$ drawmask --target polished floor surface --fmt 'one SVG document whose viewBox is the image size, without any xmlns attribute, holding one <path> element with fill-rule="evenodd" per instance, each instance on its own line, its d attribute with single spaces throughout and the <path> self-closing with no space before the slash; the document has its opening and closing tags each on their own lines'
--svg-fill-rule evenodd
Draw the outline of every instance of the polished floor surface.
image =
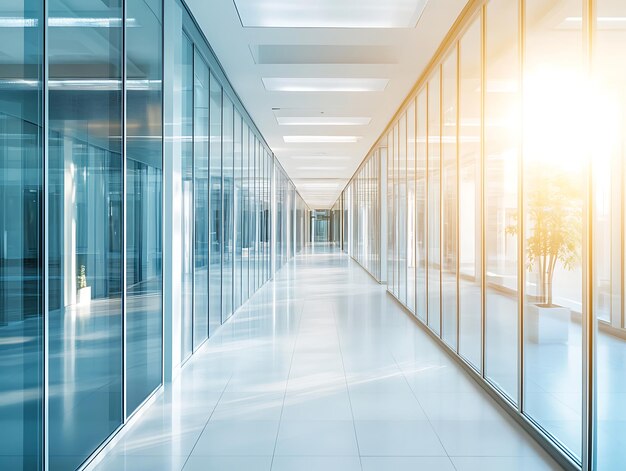
<svg viewBox="0 0 626 471">
<path fill-rule="evenodd" d="M 326 471 L 423 470 L 484 470 L 535 471 L 560 469 L 398 305 L 359 265 L 330 247 L 318 246 L 295 258 L 265 286 L 188 361 L 177 380 L 156 399 L 97 466 L 97 470 L 322 470 Z"/>
</svg>

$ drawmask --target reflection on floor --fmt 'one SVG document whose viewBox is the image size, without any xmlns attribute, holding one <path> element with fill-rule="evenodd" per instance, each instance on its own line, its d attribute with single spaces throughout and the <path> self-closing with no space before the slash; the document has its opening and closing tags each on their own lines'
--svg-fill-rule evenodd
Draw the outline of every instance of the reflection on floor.
<svg viewBox="0 0 626 471">
<path fill-rule="evenodd" d="M 367 273 L 347 257 L 327 247 L 316 247 L 292 261 L 203 346 L 188 363 L 177 380 L 147 410 L 96 468 L 100 470 L 291 470 L 456 470 L 553 470 L 559 468 L 403 311 Z"/>
</svg>

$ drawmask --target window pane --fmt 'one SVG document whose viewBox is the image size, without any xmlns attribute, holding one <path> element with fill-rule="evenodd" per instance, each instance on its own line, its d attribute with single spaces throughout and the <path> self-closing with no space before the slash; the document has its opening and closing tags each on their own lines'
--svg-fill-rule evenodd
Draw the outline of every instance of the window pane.
<svg viewBox="0 0 626 471">
<path fill-rule="evenodd" d="M 417 98 L 417 150 L 416 173 L 416 230 L 417 238 L 416 254 L 417 286 L 416 315 L 426 323 L 427 311 L 426 264 L 427 238 L 427 220 L 426 216 L 427 208 L 427 182 L 427 91 L 425 87 L 419 94 Z"/>
<path fill-rule="evenodd" d="M 407 287 L 406 289 L 407 275 L 406 248 L 407 240 L 407 220 L 406 207 L 407 203 L 406 180 L 406 151 L 407 147 L 406 142 L 407 133 L 406 129 L 407 123 L 406 116 L 404 113 L 399 120 L 398 127 L 398 196 L 397 200 L 398 204 L 398 227 L 397 231 L 398 245 L 398 282 L 397 293 L 399 298 L 402 303 L 406 304 Z M 369 186 L 370 180 L 368 174 L 368 201 L 370 191 Z"/>
<path fill-rule="evenodd" d="M 162 358 L 162 239 L 162 117 L 161 6 L 159 1 L 127 0 L 127 14 L 137 22 L 134 27 L 126 27 L 127 51 L 127 82 L 126 207 L 127 298 L 126 303 L 126 364 L 127 414 L 131 413 L 161 382 Z M 134 83 L 151 83 L 149 88 L 135 87 Z"/>
<path fill-rule="evenodd" d="M 194 299 L 193 318 L 193 345 L 194 351 L 208 336 L 208 320 L 209 300 L 208 273 L 209 251 L 209 190 L 208 186 L 209 164 L 209 68 L 196 49 L 194 59 L 194 97 L 193 148 L 194 186 L 193 190 L 194 200 L 194 260 L 193 295 Z"/>
<path fill-rule="evenodd" d="M 582 287 L 581 253 L 585 166 L 584 152 L 576 136 L 583 136 L 587 131 L 579 118 L 581 102 L 571 99 L 585 89 L 582 70 L 582 23 L 571 23 L 566 30 L 554 28 L 557 18 L 582 17 L 582 3 L 578 0 L 527 0 L 526 61 L 524 75 L 524 221 L 526 284 L 524 311 L 525 392 L 524 412 L 577 456 L 581 457 L 582 361 L 581 341 Z"/>
<path fill-rule="evenodd" d="M 210 154 L 210 239 L 209 292 L 209 332 L 210 336 L 221 324 L 221 278 L 222 216 L 222 198 L 221 194 L 222 184 L 221 177 L 222 173 L 221 166 L 222 154 L 222 87 L 211 73 L 210 78 L 210 144 L 209 148 Z"/>
<path fill-rule="evenodd" d="M 234 304 L 233 309 L 236 310 L 242 303 L 242 273 L 241 269 L 242 259 L 242 203 L 242 189 L 241 185 L 242 181 L 242 119 L 240 114 L 236 110 L 235 115 L 234 142 L 234 173 L 233 177 L 234 185 L 234 223 L 235 227 L 234 240 L 234 283 L 234 292 L 233 296 L 234 300 Z"/>
<path fill-rule="evenodd" d="M 42 192 L 42 93 L 41 74 L 43 30 L 42 1 L 27 0 L 20 2 L 5 1 L 0 6 L 0 18 L 29 17 L 37 22 L 35 27 L 0 27 L 0 41 L 5 45 L 0 56 L 0 233 L 3 239 L 0 245 L 0 356 L 2 363 L 0 382 L 0 397 L 9 398 L 0 404 L 0 469 L 35 470 L 42 468 L 42 391 L 43 365 L 42 309 L 43 303 L 42 282 L 43 256 L 41 252 L 43 207 Z M 56 231 L 50 231 L 50 236 L 57 236 Z"/>
<path fill-rule="evenodd" d="M 442 210 L 443 218 L 441 226 L 442 234 L 442 315 L 443 322 L 442 331 L 442 337 L 446 343 L 456 350 L 457 340 L 457 198 L 457 98 L 457 57 L 455 49 L 442 65 L 442 152 Z"/>
<path fill-rule="evenodd" d="M 518 239 L 514 229 L 518 216 L 518 205 L 519 129 L 519 91 L 518 6 L 506 0 L 491 0 L 487 7 L 486 55 L 484 172 L 485 218 L 486 297 L 485 366 L 487 377 L 513 400 L 518 401 L 518 284 L 517 269 Z"/>
<path fill-rule="evenodd" d="M 428 83 L 428 223 L 428 324 L 436 333 L 440 333 L 440 303 L 441 285 L 440 220 L 441 202 L 440 193 L 441 183 L 440 179 L 441 175 L 440 120 L 440 74 L 438 70 Z"/>
<path fill-rule="evenodd" d="M 594 285 L 594 311 L 598 328 L 597 357 L 597 470 L 602 471 L 622 468 L 626 458 L 625 442 L 626 426 L 624 419 L 624 392 L 623 381 L 626 376 L 626 364 L 623 360 L 626 350 L 622 305 L 624 294 L 622 272 L 624 265 L 623 237 L 626 218 L 624 214 L 623 191 L 626 156 L 626 91 L 624 87 L 626 80 L 625 60 L 626 56 L 626 32 L 623 21 L 626 16 L 626 3 L 617 1 L 598 0 L 596 4 L 596 55 L 594 59 L 595 80 L 592 96 L 596 102 L 596 108 L 591 116 L 594 147 L 593 159 L 595 176 L 593 193 Z"/>
<path fill-rule="evenodd" d="M 181 345 L 183 361 L 192 354 L 193 314 L 193 179 L 193 87 L 194 83 L 193 70 L 193 44 L 187 36 L 183 35 L 180 70 L 181 78 L 181 130 L 182 138 L 180 160 L 181 158 L 181 182 L 182 186 L 181 213 L 181 243 L 180 252 L 182 268 L 181 289 L 181 328 L 182 332 Z"/>
<path fill-rule="evenodd" d="M 222 322 L 229 318 L 232 313 L 232 301 L 233 291 L 232 287 L 233 279 L 233 263 L 232 259 L 233 251 L 233 145 L 233 118 L 233 103 L 224 95 L 223 118 L 223 140 L 222 147 L 223 151 L 222 160 L 222 180 L 223 184 L 222 191 L 222 214 L 223 218 L 222 259 Z"/>
<path fill-rule="evenodd" d="M 395 222 L 394 215 L 395 211 L 394 196 L 394 163 L 393 140 L 393 134 L 391 130 L 386 137 L 387 145 L 387 208 L 388 214 L 387 218 L 388 222 L 387 228 L 388 232 L 387 237 L 387 267 L 388 271 L 387 276 L 387 285 L 389 290 L 393 292 L 395 264 L 394 248 L 395 246 L 395 233 L 394 226 Z"/>
<path fill-rule="evenodd" d="M 415 171 L 416 167 L 416 111 L 415 100 L 412 101 L 407 111 L 407 224 L 406 228 L 407 236 L 407 305 L 415 314 L 416 310 L 416 210 L 416 175 Z M 371 203 L 376 209 L 377 203 L 374 199 Z M 374 227 L 379 227 L 376 223 Z"/>
<path fill-rule="evenodd" d="M 122 423 L 122 237 L 123 233 L 122 194 L 122 145 L 121 141 L 122 109 L 122 5 L 120 0 L 105 2 L 87 0 L 72 3 L 71 18 L 93 18 L 95 12 L 111 21 L 105 26 L 92 24 L 78 28 L 63 26 L 49 28 L 49 194 L 49 352 L 50 395 L 49 400 L 49 466 L 51 470 L 74 469 Z M 48 4 L 50 20 L 68 17 L 68 4 L 62 0 L 50 0 Z M 85 54 L 85 45 L 89 45 L 89 53 Z"/>
<path fill-rule="evenodd" d="M 459 46 L 459 140 L 458 144 L 459 172 L 459 291 L 459 353 L 477 369 L 481 368 L 482 321 L 481 316 L 481 239 L 480 235 L 481 221 L 480 175 L 481 105 L 481 31 L 479 16 L 472 23 L 461 39 Z"/>
</svg>

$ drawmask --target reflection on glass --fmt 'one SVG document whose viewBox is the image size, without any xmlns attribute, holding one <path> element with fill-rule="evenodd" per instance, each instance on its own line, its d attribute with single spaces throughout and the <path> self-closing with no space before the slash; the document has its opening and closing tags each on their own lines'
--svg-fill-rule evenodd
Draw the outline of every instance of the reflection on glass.
<svg viewBox="0 0 626 471">
<path fill-rule="evenodd" d="M 242 303 L 242 227 L 243 211 L 242 196 L 243 192 L 242 185 L 242 119 L 239 112 L 235 110 L 234 147 L 234 218 L 235 232 L 234 237 L 235 241 L 234 246 L 234 276 L 233 280 L 234 292 L 234 304 L 233 309 L 236 310 Z"/>
<path fill-rule="evenodd" d="M 427 235 L 427 158 L 427 92 L 425 87 L 420 93 L 417 98 L 417 146 L 416 169 L 416 255 L 416 275 L 417 283 L 416 294 L 417 298 L 416 309 L 416 316 L 426 322 L 427 315 L 427 290 L 426 269 Z"/>
<path fill-rule="evenodd" d="M 626 376 L 626 363 L 622 360 L 626 351 L 622 305 L 624 297 L 624 283 L 622 272 L 624 265 L 623 238 L 625 220 L 623 198 L 624 173 L 626 169 L 626 98 L 624 86 L 626 75 L 624 64 L 626 53 L 626 30 L 622 19 L 626 16 L 626 3 L 614 0 L 598 0 L 596 6 L 596 56 L 594 60 L 594 85 L 592 95 L 595 102 L 591 118 L 593 136 L 592 159 L 594 165 L 593 212 L 594 265 L 593 306 L 597 324 L 597 421 L 597 470 L 602 471 L 621 468 L 626 459 L 624 409 L 625 405 L 623 380 Z"/>
<path fill-rule="evenodd" d="M 209 224 L 210 238 L 209 293 L 209 330 L 210 336 L 221 324 L 222 317 L 221 304 L 221 286 L 222 234 L 222 171 L 221 167 L 222 159 L 222 89 L 216 78 L 210 73 L 210 200 L 210 219 Z"/>
<path fill-rule="evenodd" d="M 576 0 L 527 0 L 526 61 L 524 75 L 524 223 L 526 282 L 524 313 L 525 393 L 524 412 L 577 456 L 581 457 L 582 365 L 581 337 L 582 285 L 581 254 L 585 164 L 584 150 L 576 136 L 583 136 L 587 131 L 578 116 L 580 103 L 571 99 L 584 89 L 582 78 L 582 23 L 572 24 L 566 31 L 555 29 L 554 22 L 563 17 L 582 17 L 582 4 Z"/>
<path fill-rule="evenodd" d="M 86 0 L 72 5 L 72 17 L 77 18 L 92 18 L 94 9 L 114 20 L 106 28 L 91 26 L 76 28 L 65 26 L 49 28 L 49 161 L 48 213 L 49 307 L 49 470 L 75 469 L 122 423 L 122 257 L 123 215 L 121 126 L 122 122 L 122 3 L 118 0 L 103 3 L 95 0 Z M 48 4 L 50 20 L 68 16 L 65 0 L 51 0 Z M 52 86 L 54 82 L 69 79 L 76 85 Z M 85 45 L 89 45 L 89 54 L 84 53 Z"/>
<path fill-rule="evenodd" d="M 428 284 L 428 324 L 436 333 L 440 334 L 440 327 L 441 264 L 440 228 L 441 218 L 441 141 L 440 108 L 440 73 L 438 69 L 428 83 L 428 160 L 427 164 L 428 172 L 428 215 L 427 220 L 428 234 L 428 272 L 427 276 Z"/>
<path fill-rule="evenodd" d="M 193 347 L 193 211 L 194 202 L 193 197 L 193 98 L 194 82 L 193 69 L 194 49 L 193 44 L 187 36 L 183 34 L 180 69 L 181 91 L 181 102 L 180 107 L 181 117 L 181 132 L 182 138 L 180 159 L 181 171 L 181 186 L 182 198 L 180 202 L 181 220 L 181 241 L 180 252 L 182 273 L 181 284 L 181 352 L 183 361 L 191 355 Z"/>
<path fill-rule="evenodd" d="M 162 176 L 162 120 L 161 1 L 127 0 L 127 12 L 141 27 L 126 27 L 127 68 L 126 179 L 126 282 L 127 286 L 126 309 L 126 382 L 127 414 L 132 413 L 154 389 L 161 384 L 162 356 Z M 150 83 L 148 87 L 134 87 L 134 83 Z"/>
<path fill-rule="evenodd" d="M 387 217 L 388 223 L 387 232 L 387 284 L 392 293 L 394 289 L 395 269 L 395 257 L 394 253 L 395 243 L 395 220 L 394 215 L 395 211 L 394 190 L 394 152 L 393 133 L 391 130 L 387 135 L 386 139 L 387 145 L 387 203 L 388 213 Z"/>
<path fill-rule="evenodd" d="M 398 190 L 397 201 L 398 205 L 397 210 L 397 234 L 398 238 L 397 293 L 399 300 L 405 304 L 407 291 L 406 285 L 407 279 L 406 242 L 407 232 L 407 216 L 406 211 L 407 203 L 406 180 L 406 152 L 407 146 L 406 142 L 407 132 L 406 128 L 407 124 L 406 114 L 403 114 L 399 120 L 398 127 L 397 178 L 397 186 Z"/>
<path fill-rule="evenodd" d="M 482 322 L 481 317 L 481 203 L 480 151 L 481 131 L 481 22 L 479 16 L 472 22 L 460 41 L 459 48 L 459 139 L 458 143 L 459 175 L 459 248 L 459 353 L 477 369 L 481 369 Z"/>
<path fill-rule="evenodd" d="M 223 121 L 222 156 L 222 217 L 223 221 L 222 232 L 222 322 L 229 318 L 233 311 L 233 204 L 234 200 L 233 195 L 234 188 L 233 181 L 233 161 L 234 157 L 233 152 L 234 123 L 233 104 L 224 94 L 223 101 L 223 112 L 222 117 Z"/>
<path fill-rule="evenodd" d="M 43 365 L 42 309 L 43 303 L 42 280 L 42 211 L 43 169 L 42 150 L 42 96 L 41 73 L 43 32 L 42 5 L 40 1 L 27 0 L 20 2 L 3 2 L 0 6 L 0 19 L 18 16 L 37 20 L 37 27 L 0 27 L 0 40 L 3 45 L 12 45 L 0 54 L 0 235 L 2 239 L 0 246 L 0 356 L 2 363 L 0 374 L 0 398 L 13 398 L 0 402 L 0 469 L 23 470 L 42 469 L 42 393 Z"/>
<path fill-rule="evenodd" d="M 193 132 L 193 163 L 194 233 L 193 318 L 193 347 L 195 351 L 208 336 L 209 284 L 208 276 L 209 252 L 209 159 L 209 69 L 196 48 L 194 56 Z"/>
<path fill-rule="evenodd" d="M 442 65 L 442 170 L 442 221 L 441 225 L 442 237 L 442 318 L 443 322 L 442 331 L 442 339 L 456 351 L 457 339 L 457 195 L 457 103 L 457 57 L 455 48 Z"/>
<path fill-rule="evenodd" d="M 519 129 L 519 99 L 518 6 L 506 0 L 491 0 L 487 7 L 486 38 L 485 110 L 484 181 L 485 262 L 486 266 L 485 343 L 485 372 L 487 377 L 514 401 L 518 401 L 518 284 L 517 269 L 518 239 L 515 228 L 518 216 L 518 207 Z"/>
<path fill-rule="evenodd" d="M 242 147 L 242 151 L 241 174 L 239 184 L 240 198 L 239 196 L 240 226 L 238 232 L 240 235 L 241 281 L 242 298 L 244 302 L 249 298 L 249 249 L 250 245 L 249 224 L 250 219 L 249 212 L 249 202 L 250 198 L 249 185 L 249 161 L 250 139 L 248 126 L 244 120 L 243 124 Z"/>
<path fill-rule="evenodd" d="M 416 251 L 416 167 L 416 111 L 415 100 L 412 100 L 407 110 L 407 164 L 406 168 L 407 172 L 407 220 L 406 224 L 407 242 L 407 305 L 415 314 L 416 310 L 416 264 L 417 260 Z M 372 205 L 377 205 L 376 201 L 372 201 Z"/>
</svg>

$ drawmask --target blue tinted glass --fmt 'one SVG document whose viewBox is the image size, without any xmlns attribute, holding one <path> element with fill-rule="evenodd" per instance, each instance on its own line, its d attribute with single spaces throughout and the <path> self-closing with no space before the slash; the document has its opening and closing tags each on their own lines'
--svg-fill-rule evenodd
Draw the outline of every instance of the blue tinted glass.
<svg viewBox="0 0 626 471">
<path fill-rule="evenodd" d="M 221 325 L 221 249 L 222 237 L 221 233 L 222 221 L 221 179 L 222 141 L 222 88 L 212 74 L 210 80 L 210 206 L 211 210 L 210 221 L 210 265 L 209 270 L 210 274 L 209 297 L 210 302 L 209 315 L 209 334 L 213 333 L 215 329 Z"/>
<path fill-rule="evenodd" d="M 195 204 L 194 231 L 195 236 L 194 249 L 194 350 L 204 340 L 208 337 L 209 286 L 208 282 L 209 244 L 209 138 L 209 71 L 208 67 L 200 55 L 196 51 L 194 62 L 194 193 Z"/>
<path fill-rule="evenodd" d="M 193 45 L 187 36 L 183 35 L 180 70 L 181 90 L 180 112 L 182 141 L 180 150 L 181 180 L 181 187 L 182 197 L 180 202 L 181 216 L 181 250 L 180 254 L 182 275 L 181 280 L 181 300 L 182 304 L 181 321 L 182 337 L 181 342 L 182 358 L 186 359 L 192 352 L 192 339 L 193 325 L 192 321 L 193 299 L 193 163 Z"/>
<path fill-rule="evenodd" d="M 42 128 L 41 114 L 42 94 L 41 80 L 42 46 L 42 1 L 25 0 L 21 2 L 0 2 L 0 20 L 6 19 L 0 27 L 0 43 L 12 46 L 4 49 L 0 55 L 0 238 L 0 397 L 4 398 L 0 403 L 0 469 L 13 470 L 35 470 L 41 468 L 42 396 Z M 11 26 L 11 18 L 22 18 L 24 23 Z"/>
<path fill-rule="evenodd" d="M 50 25 L 49 31 L 49 205 L 49 347 L 49 365 L 50 381 L 49 416 L 50 470 L 74 469 L 122 423 L 122 182 L 121 108 L 122 98 L 122 6 L 120 0 L 68 2 L 64 0 L 49 0 Z M 99 17 L 104 21 L 84 21 Z"/>
<path fill-rule="evenodd" d="M 161 2 L 157 0 L 127 0 L 127 15 L 134 20 L 131 28 L 128 24 L 126 29 L 127 69 L 127 125 L 126 227 L 127 279 L 126 326 L 126 360 L 127 414 L 131 413 L 161 382 L 162 358 L 162 209 L 161 205 L 162 183 L 162 125 Z"/>
<path fill-rule="evenodd" d="M 234 201 L 233 194 L 234 189 L 233 180 L 233 133 L 234 129 L 233 104 L 227 97 L 224 97 L 223 116 L 223 145 L 222 170 L 223 174 L 222 203 L 223 220 L 222 259 L 222 321 L 226 320 L 233 313 L 233 205 Z"/>
</svg>

